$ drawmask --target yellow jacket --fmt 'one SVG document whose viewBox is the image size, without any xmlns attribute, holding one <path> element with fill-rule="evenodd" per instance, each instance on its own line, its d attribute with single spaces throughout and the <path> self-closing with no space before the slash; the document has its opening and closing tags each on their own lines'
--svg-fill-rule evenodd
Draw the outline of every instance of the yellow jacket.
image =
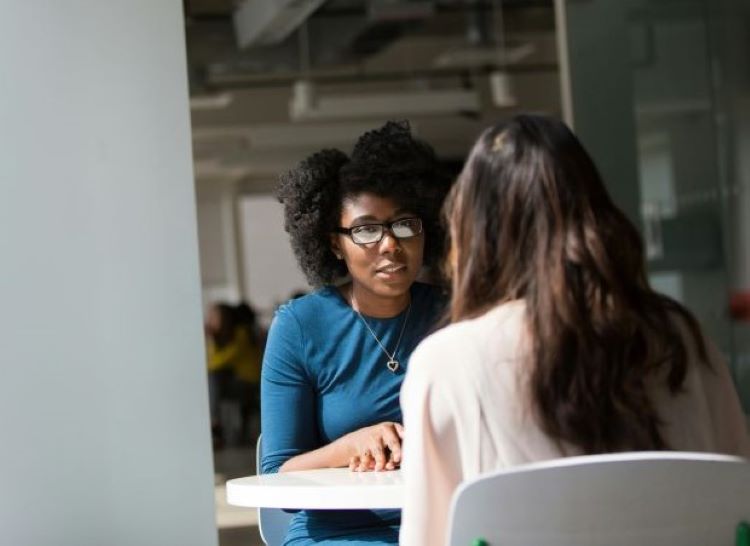
<svg viewBox="0 0 750 546">
<path fill-rule="evenodd" d="M 208 370 L 212 372 L 231 367 L 237 378 L 243 381 L 257 384 L 260 380 L 260 371 L 262 355 L 260 348 L 252 339 L 245 327 L 237 327 L 231 341 L 223 347 L 217 348 L 210 340 L 207 344 L 208 360 Z"/>
</svg>

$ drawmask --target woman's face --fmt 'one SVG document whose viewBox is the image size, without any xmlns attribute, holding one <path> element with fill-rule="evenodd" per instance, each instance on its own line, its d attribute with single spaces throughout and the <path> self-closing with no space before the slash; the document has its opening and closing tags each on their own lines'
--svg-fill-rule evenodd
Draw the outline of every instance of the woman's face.
<svg viewBox="0 0 750 546">
<path fill-rule="evenodd" d="M 220 309 L 217 305 L 213 305 L 208 309 L 205 326 L 207 331 L 212 334 L 217 334 L 221 330 L 222 326 L 222 314 Z"/>
<path fill-rule="evenodd" d="M 400 296 L 407 292 L 415 280 L 422 266 L 424 246 L 424 232 L 409 238 L 397 239 L 389 230 L 385 228 L 383 238 L 378 242 L 363 245 L 355 243 L 348 234 L 336 234 L 332 236 L 332 251 L 344 260 L 354 283 L 358 289 L 364 289 L 376 296 L 390 298 Z M 367 224 L 381 224 L 407 218 L 413 218 L 417 215 L 412 211 L 402 209 L 391 199 L 368 193 L 362 193 L 343 201 L 339 227 L 350 228 Z"/>
</svg>

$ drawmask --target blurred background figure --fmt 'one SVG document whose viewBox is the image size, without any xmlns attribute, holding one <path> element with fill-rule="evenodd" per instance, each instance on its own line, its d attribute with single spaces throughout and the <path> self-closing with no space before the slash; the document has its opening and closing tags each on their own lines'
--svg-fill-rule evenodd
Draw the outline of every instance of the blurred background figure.
<svg viewBox="0 0 750 546">
<path fill-rule="evenodd" d="M 239 353 L 235 363 L 235 395 L 239 403 L 240 419 L 240 442 L 244 444 L 254 444 L 260 430 L 260 374 L 263 351 L 265 346 L 266 330 L 260 323 L 255 309 L 243 301 L 235 307 L 235 314 L 236 324 L 235 328 L 237 342 L 243 349 Z"/>
<path fill-rule="evenodd" d="M 259 410 L 259 384 L 264 334 L 256 319 L 256 313 L 245 301 L 234 307 L 226 303 L 221 302 L 211 305 L 207 313 L 205 326 L 212 437 L 214 449 L 220 449 L 228 442 L 240 445 L 254 442 L 258 434 Z"/>
</svg>

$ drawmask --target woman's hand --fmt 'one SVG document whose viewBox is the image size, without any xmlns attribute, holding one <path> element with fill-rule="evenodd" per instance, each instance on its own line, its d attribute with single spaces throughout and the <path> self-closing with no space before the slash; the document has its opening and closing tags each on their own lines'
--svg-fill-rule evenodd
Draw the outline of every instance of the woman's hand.
<svg viewBox="0 0 750 546">
<path fill-rule="evenodd" d="M 372 426 L 363 428 L 346 435 L 338 440 L 347 444 L 350 452 L 349 463 L 350 470 L 359 472 L 373 470 L 377 471 L 388 470 L 393 470 L 400 465 L 402 452 L 401 447 L 403 436 L 403 425 L 393 422 L 384 422 Z"/>
<path fill-rule="evenodd" d="M 347 466 L 353 471 L 365 471 L 374 470 L 379 471 L 396 469 L 400 464 L 402 455 L 401 446 L 403 435 L 403 425 L 393 422 L 385 422 L 351 432 L 320 448 L 296 456 L 289 459 L 279 468 L 279 472 L 283 472 L 324 468 L 339 468 Z"/>
</svg>

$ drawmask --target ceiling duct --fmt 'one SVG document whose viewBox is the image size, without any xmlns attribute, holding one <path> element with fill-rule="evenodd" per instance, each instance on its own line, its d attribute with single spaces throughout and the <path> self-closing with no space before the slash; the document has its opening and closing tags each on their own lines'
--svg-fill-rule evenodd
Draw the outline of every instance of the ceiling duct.
<svg viewBox="0 0 750 546">
<path fill-rule="evenodd" d="M 231 147 L 240 157 L 250 151 L 263 152 L 278 150 L 314 150 L 321 147 L 342 146 L 349 146 L 358 136 L 371 129 L 373 124 L 369 121 L 355 121 L 353 122 L 296 124 L 285 122 L 226 127 L 212 127 L 198 128 L 193 131 L 194 147 L 207 149 L 217 142 L 226 144 L 235 143 Z M 385 118 L 380 121 L 384 123 Z"/>
<path fill-rule="evenodd" d="M 481 108 L 476 90 L 465 89 L 429 90 L 352 94 L 344 95 L 318 96 L 312 82 L 302 80 L 295 83 L 289 107 L 290 118 L 294 121 L 353 119 L 364 118 L 386 118 L 411 115 L 426 116 L 453 114 L 476 113 Z"/>
<path fill-rule="evenodd" d="M 250 46 L 269 45 L 281 43 L 308 18 L 326 0 L 244 0 L 237 8 L 234 13 L 233 18 L 237 42 L 240 49 Z"/>
<path fill-rule="evenodd" d="M 425 20 L 431 18 L 435 13 L 435 6 L 433 0 L 413 0 L 409 2 L 386 0 L 370 0 L 368 7 L 368 19 L 373 22 L 394 21 L 402 22 L 406 21 Z"/>
<path fill-rule="evenodd" d="M 190 97 L 190 106 L 191 110 L 217 110 L 226 108 L 231 105 L 234 99 L 234 95 L 228 91 L 211 95 L 195 95 Z"/>
<path fill-rule="evenodd" d="M 433 1 L 419 0 L 404 1 L 400 0 L 368 0 L 366 12 L 367 25 L 352 43 L 351 50 L 354 54 L 360 57 L 367 57 L 378 53 L 407 33 L 412 32 L 420 25 L 432 18 L 437 12 Z"/>
<path fill-rule="evenodd" d="M 469 46 L 451 49 L 440 54 L 433 60 L 433 67 L 441 69 L 479 69 L 487 67 L 493 67 L 520 63 L 537 51 L 535 45 L 529 41 L 518 45 L 506 46 L 500 51 L 496 46 L 476 47 Z"/>
</svg>

